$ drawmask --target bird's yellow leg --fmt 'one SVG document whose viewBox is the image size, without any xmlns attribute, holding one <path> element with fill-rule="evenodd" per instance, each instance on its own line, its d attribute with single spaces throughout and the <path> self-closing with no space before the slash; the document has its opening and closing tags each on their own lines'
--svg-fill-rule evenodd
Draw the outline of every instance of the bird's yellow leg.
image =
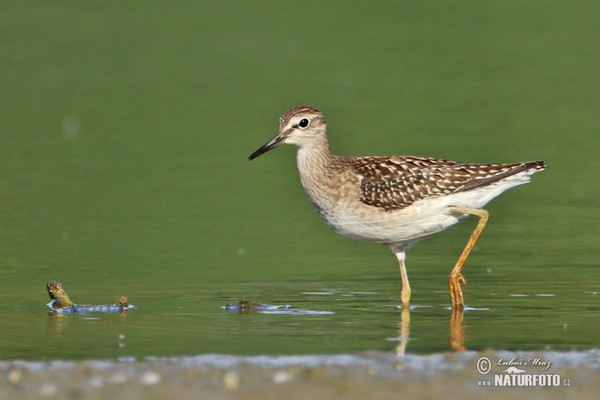
<svg viewBox="0 0 600 400">
<path fill-rule="evenodd" d="M 449 275 L 449 290 L 452 309 L 464 306 L 463 296 L 460 284 L 461 282 L 466 285 L 466 281 L 462 275 L 461 271 L 463 265 L 479 236 L 483 230 L 487 222 L 489 214 L 486 210 L 473 208 L 459 207 L 451 207 L 450 209 L 453 213 L 464 214 L 468 214 L 478 216 L 479 220 L 459 258 Z"/>
<path fill-rule="evenodd" d="M 405 252 L 403 251 L 392 249 L 392 250 L 397 258 L 399 263 L 399 267 L 401 274 L 402 281 L 402 285 L 401 298 L 402 308 L 408 310 L 411 293 L 411 291 L 408 279 L 407 274 L 405 263 Z"/>
</svg>

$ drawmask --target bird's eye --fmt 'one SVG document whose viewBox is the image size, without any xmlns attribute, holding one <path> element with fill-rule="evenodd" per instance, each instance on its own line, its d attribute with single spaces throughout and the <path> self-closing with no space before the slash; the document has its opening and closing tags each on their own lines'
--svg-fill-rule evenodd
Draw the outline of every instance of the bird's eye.
<svg viewBox="0 0 600 400">
<path fill-rule="evenodd" d="M 309 120 L 305 118 L 303 119 L 299 122 L 298 126 L 302 128 L 306 128 L 309 124 Z"/>
</svg>

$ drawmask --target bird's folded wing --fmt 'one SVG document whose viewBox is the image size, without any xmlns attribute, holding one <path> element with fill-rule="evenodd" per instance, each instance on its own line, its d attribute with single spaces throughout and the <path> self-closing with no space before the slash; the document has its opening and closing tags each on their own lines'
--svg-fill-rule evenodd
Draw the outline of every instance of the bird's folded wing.
<svg viewBox="0 0 600 400">
<path fill-rule="evenodd" d="M 361 201 L 368 205 L 381 208 L 387 211 L 391 211 L 404 208 L 419 200 L 473 189 L 505 178 L 528 169 L 536 167 L 535 162 L 508 164 L 469 164 L 427 157 L 397 156 L 393 157 L 355 157 L 353 161 L 353 171 L 360 178 Z"/>
</svg>

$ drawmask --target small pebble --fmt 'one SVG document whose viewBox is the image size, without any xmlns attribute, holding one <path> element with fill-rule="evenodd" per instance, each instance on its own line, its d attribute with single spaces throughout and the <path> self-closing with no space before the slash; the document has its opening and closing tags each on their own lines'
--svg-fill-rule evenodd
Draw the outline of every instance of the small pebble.
<svg viewBox="0 0 600 400">
<path fill-rule="evenodd" d="M 8 382 L 12 384 L 17 384 L 23 380 L 23 374 L 22 370 L 18 369 L 14 369 L 9 372 L 8 377 Z"/>
<path fill-rule="evenodd" d="M 223 378 L 224 387 L 229 390 L 236 390 L 238 389 L 240 384 L 240 380 L 239 375 L 235 372 L 226 372 Z"/>
<path fill-rule="evenodd" d="M 292 374 L 286 371 L 279 371 L 274 374 L 273 378 L 273 382 L 279 384 L 286 383 L 292 380 L 293 378 Z"/>
<path fill-rule="evenodd" d="M 56 385 L 50 383 L 46 383 L 41 386 L 39 390 L 39 394 L 42 396 L 49 397 L 56 395 L 58 391 Z"/>
<path fill-rule="evenodd" d="M 128 379 L 126 375 L 124 374 L 114 374 L 108 377 L 108 379 L 109 383 L 115 385 L 123 384 L 126 383 Z"/>
<path fill-rule="evenodd" d="M 153 371 L 148 371 L 144 373 L 143 373 L 141 377 L 140 378 L 140 382 L 145 385 L 154 385 L 160 382 L 161 380 L 161 376 L 157 373 Z"/>
<path fill-rule="evenodd" d="M 90 379 L 88 383 L 90 387 L 97 389 L 98 389 L 104 386 L 105 384 L 105 380 L 103 377 L 96 375 L 91 378 Z"/>
</svg>

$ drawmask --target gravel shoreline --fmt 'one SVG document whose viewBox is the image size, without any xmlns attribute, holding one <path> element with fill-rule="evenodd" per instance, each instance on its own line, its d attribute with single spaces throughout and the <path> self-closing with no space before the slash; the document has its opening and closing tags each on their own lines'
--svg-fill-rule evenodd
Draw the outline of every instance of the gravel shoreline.
<svg viewBox="0 0 600 400">
<path fill-rule="evenodd" d="M 596 398 L 600 388 L 600 350 L 557 352 L 523 352 L 491 351 L 397 356 L 391 353 L 372 352 L 356 355 L 240 356 L 212 354 L 167 358 L 100 360 L 38 362 L 17 360 L 0 361 L 0 399 L 38 398 L 85 399 L 123 398 L 132 399 L 235 399 L 320 399 L 324 398 L 371 399 L 397 399 L 401 396 L 434 398 L 451 396 L 466 399 L 492 398 L 505 399 L 508 392 L 512 398 L 579 399 Z M 561 383 L 559 387 L 493 387 L 493 378 L 509 365 L 515 365 L 530 374 L 559 374 Z M 478 360 L 485 356 L 494 363 L 494 368 L 486 376 L 477 371 Z M 543 372 L 539 366 L 519 364 L 519 360 L 534 360 L 551 361 L 551 367 Z M 492 381 L 492 386 L 482 386 L 481 380 Z"/>
</svg>

